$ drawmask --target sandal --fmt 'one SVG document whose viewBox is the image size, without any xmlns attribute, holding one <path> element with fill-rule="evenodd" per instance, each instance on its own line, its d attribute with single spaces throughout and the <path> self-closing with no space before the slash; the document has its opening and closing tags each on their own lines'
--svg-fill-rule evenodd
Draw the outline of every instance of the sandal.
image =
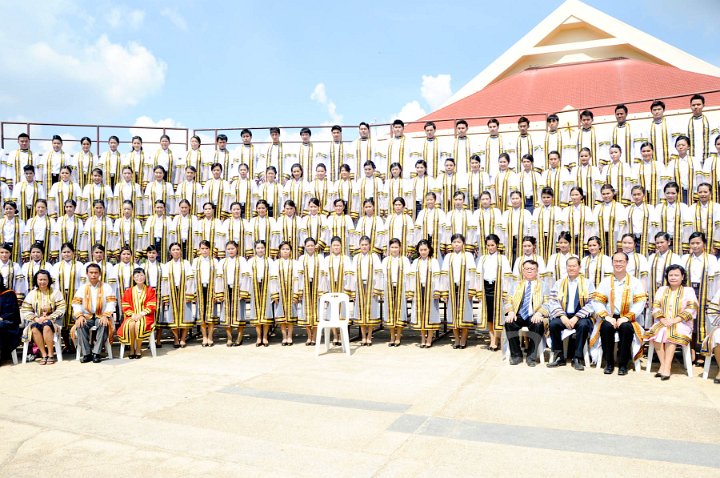
<svg viewBox="0 0 720 478">
<path fill-rule="evenodd" d="M 42 357 L 36 362 L 40 365 L 46 365 L 48 360 L 48 357 Z"/>
<path fill-rule="evenodd" d="M 55 357 L 54 355 L 46 358 L 46 363 L 49 364 L 55 364 L 57 361 L 56 355 Z"/>
</svg>

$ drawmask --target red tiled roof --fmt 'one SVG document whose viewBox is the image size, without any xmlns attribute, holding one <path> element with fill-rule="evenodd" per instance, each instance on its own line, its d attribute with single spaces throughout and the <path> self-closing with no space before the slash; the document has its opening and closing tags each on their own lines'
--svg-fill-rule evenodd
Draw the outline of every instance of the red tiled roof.
<svg viewBox="0 0 720 478">
<path fill-rule="evenodd" d="M 691 95 L 696 92 L 720 89 L 720 78 L 686 71 L 670 66 L 664 66 L 639 60 L 620 58 L 539 68 L 530 68 L 488 86 L 472 95 L 436 111 L 418 120 L 422 122 L 437 119 L 456 119 L 472 117 L 490 117 L 510 114 L 549 113 L 559 112 L 569 105 L 575 109 L 592 108 L 596 115 L 612 114 L 614 107 L 598 108 L 591 107 L 679 95 Z M 665 100 L 667 110 L 689 108 L 689 97 Z M 649 110 L 649 102 L 629 105 L 630 113 Z M 720 92 L 706 96 L 706 103 L 720 104 Z M 407 126 L 410 131 L 421 130 L 423 125 L 416 123 Z M 486 119 L 469 121 L 470 124 L 485 125 Z M 447 124 L 438 124 L 439 129 L 448 128 Z M 542 119 L 532 117 L 532 121 Z M 517 121 L 513 116 L 511 122 Z"/>
</svg>

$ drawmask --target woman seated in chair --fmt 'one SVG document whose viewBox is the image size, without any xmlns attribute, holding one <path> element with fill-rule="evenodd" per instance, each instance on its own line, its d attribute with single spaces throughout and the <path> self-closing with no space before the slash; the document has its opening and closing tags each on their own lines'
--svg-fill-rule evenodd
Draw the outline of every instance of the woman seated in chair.
<svg viewBox="0 0 720 478">
<path fill-rule="evenodd" d="M 32 284 L 33 288 L 25 298 L 20 311 L 23 321 L 27 325 L 23 335 L 26 340 L 33 340 L 39 350 L 41 357 L 38 361 L 39 365 L 54 364 L 57 360 L 57 353 L 62 353 L 54 349 L 54 336 L 60 332 L 67 305 L 60 290 L 51 288 L 53 281 L 49 272 L 42 268 L 32 277 Z"/>
<path fill-rule="evenodd" d="M 677 346 L 687 346 L 690 342 L 693 329 L 693 322 L 698 310 L 698 300 L 692 287 L 687 287 L 687 272 L 681 265 L 673 264 L 666 269 L 665 280 L 669 285 L 658 288 L 652 306 L 653 325 L 649 331 L 645 333 L 645 339 L 651 342 L 654 347 L 660 361 L 660 370 L 654 375 L 662 380 L 669 380 L 674 353 Z"/>
<path fill-rule="evenodd" d="M 117 334 L 120 342 L 130 347 L 129 359 L 140 359 L 142 355 L 142 341 L 149 339 L 153 330 L 155 321 L 155 312 L 157 307 L 156 290 L 146 285 L 146 276 L 143 268 L 138 267 L 133 270 L 133 286 L 125 291 L 122 298 L 122 305 L 123 321 L 118 330 Z"/>
<path fill-rule="evenodd" d="M 13 350 L 19 345 L 21 336 L 20 323 L 20 313 L 17 296 L 14 290 L 7 287 L 1 273 L 0 275 L 0 361 L 9 359 Z"/>
</svg>

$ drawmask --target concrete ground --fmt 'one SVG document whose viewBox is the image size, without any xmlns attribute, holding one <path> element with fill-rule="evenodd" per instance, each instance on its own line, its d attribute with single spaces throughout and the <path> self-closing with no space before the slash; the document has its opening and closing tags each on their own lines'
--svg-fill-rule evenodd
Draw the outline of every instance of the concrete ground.
<svg viewBox="0 0 720 478">
<path fill-rule="evenodd" d="M 65 476 L 234 476 L 490 476 L 646 476 L 651 474 L 720 477 L 720 386 L 700 378 L 701 368 L 689 379 L 678 364 L 670 381 L 662 382 L 645 372 L 606 376 L 600 370 L 514 366 L 501 362 L 500 352 L 489 352 L 474 338 L 466 350 L 453 350 L 447 337 L 430 349 L 419 349 L 416 334 L 408 333 L 401 348 L 387 348 L 387 332 L 379 332 L 372 348 L 353 343 L 351 358 L 335 348 L 318 358 L 300 335 L 293 347 L 280 347 L 278 336 L 269 348 L 254 346 L 254 334 L 240 347 L 227 348 L 220 339 L 213 348 L 203 348 L 196 342 L 176 351 L 167 342 L 155 359 L 147 351 L 141 360 L 105 360 L 100 364 L 81 364 L 71 359 L 52 366 L 2 364 L 0 368 L 0 477 Z"/>
</svg>

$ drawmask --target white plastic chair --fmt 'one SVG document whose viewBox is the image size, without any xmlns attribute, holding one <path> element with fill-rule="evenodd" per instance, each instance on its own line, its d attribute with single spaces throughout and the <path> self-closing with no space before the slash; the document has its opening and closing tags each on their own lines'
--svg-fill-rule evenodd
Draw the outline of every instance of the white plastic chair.
<svg viewBox="0 0 720 478">
<path fill-rule="evenodd" d="M 348 295 L 344 293 L 325 293 L 319 298 L 317 336 L 315 350 L 316 356 L 320 356 L 320 349 L 324 331 L 325 345 L 325 352 L 329 350 L 331 335 L 331 329 L 336 328 L 340 328 L 342 346 L 343 350 L 348 356 L 351 355 L 349 333 L 349 325 L 350 317 L 341 318 L 341 313 L 344 309 L 346 315 L 350 315 L 350 299 Z"/>
<path fill-rule="evenodd" d="M 149 346 L 151 354 L 154 359 L 156 356 L 156 342 L 155 329 L 153 328 L 150 335 L 149 340 Z M 119 359 L 123 359 L 124 357 L 125 344 L 121 343 L 120 346 L 120 352 Z"/>
<path fill-rule="evenodd" d="M 690 345 L 682 346 L 682 351 L 684 363 L 688 377 L 693 377 L 692 364 Z M 655 353 L 654 351 L 655 349 L 652 342 L 650 342 L 648 348 L 648 362 L 646 366 L 646 372 L 650 373 L 651 371 L 653 358 Z"/>
<path fill-rule="evenodd" d="M 715 356 L 716 355 L 712 354 L 706 357 L 705 358 L 705 366 L 704 364 L 702 379 L 707 379 L 709 375 L 712 360 L 715 359 Z"/>
<path fill-rule="evenodd" d="M 601 345 L 598 349 L 596 369 L 601 369 L 602 360 L 603 356 L 603 350 Z M 634 361 L 634 367 L 636 372 L 641 372 L 641 364 L 639 359 Z M 619 335 L 616 331 L 614 335 L 615 339 L 615 349 L 617 349 L 617 344 L 619 341 Z"/>
<path fill-rule="evenodd" d="M 576 329 L 564 329 L 561 334 L 561 338 L 563 342 L 563 349 L 564 357 L 568 356 L 569 337 L 576 334 Z M 586 366 L 590 366 L 590 361 L 588 341 L 586 341 L 584 345 L 583 352 L 583 356 L 584 362 Z M 550 362 L 553 362 L 555 359 L 555 354 L 551 350 Z"/>
<path fill-rule="evenodd" d="M 11 358 L 14 365 L 18 365 L 18 361 L 17 352 L 14 348 L 11 352 Z"/>
<path fill-rule="evenodd" d="M 62 352 L 60 338 L 60 330 L 59 327 L 57 331 L 53 337 L 54 347 L 58 362 L 62 362 Z M 24 343 L 23 347 L 22 364 L 27 363 L 27 358 L 29 351 L 29 347 L 33 340 L 29 340 Z"/>
<path fill-rule="evenodd" d="M 502 347 L 503 359 L 510 363 L 510 354 L 508 341 L 505 329 L 503 326 L 501 341 Z M 538 348 L 537 353 L 539 360 L 540 364 L 545 364 L 544 356 L 545 348 L 546 350 L 545 338 L 546 337 L 542 336 L 537 345 Z M 528 327 L 522 327 L 519 332 L 519 336 L 522 337 L 530 332 Z"/>
<path fill-rule="evenodd" d="M 109 359 L 113 359 L 111 343 L 108 336 L 106 340 L 105 347 L 107 352 L 108 358 Z M 76 360 L 80 360 L 81 358 L 81 348 L 79 343 L 75 343 L 76 349 Z M 97 327 L 93 326 L 90 330 L 91 333 L 97 330 Z"/>
</svg>

